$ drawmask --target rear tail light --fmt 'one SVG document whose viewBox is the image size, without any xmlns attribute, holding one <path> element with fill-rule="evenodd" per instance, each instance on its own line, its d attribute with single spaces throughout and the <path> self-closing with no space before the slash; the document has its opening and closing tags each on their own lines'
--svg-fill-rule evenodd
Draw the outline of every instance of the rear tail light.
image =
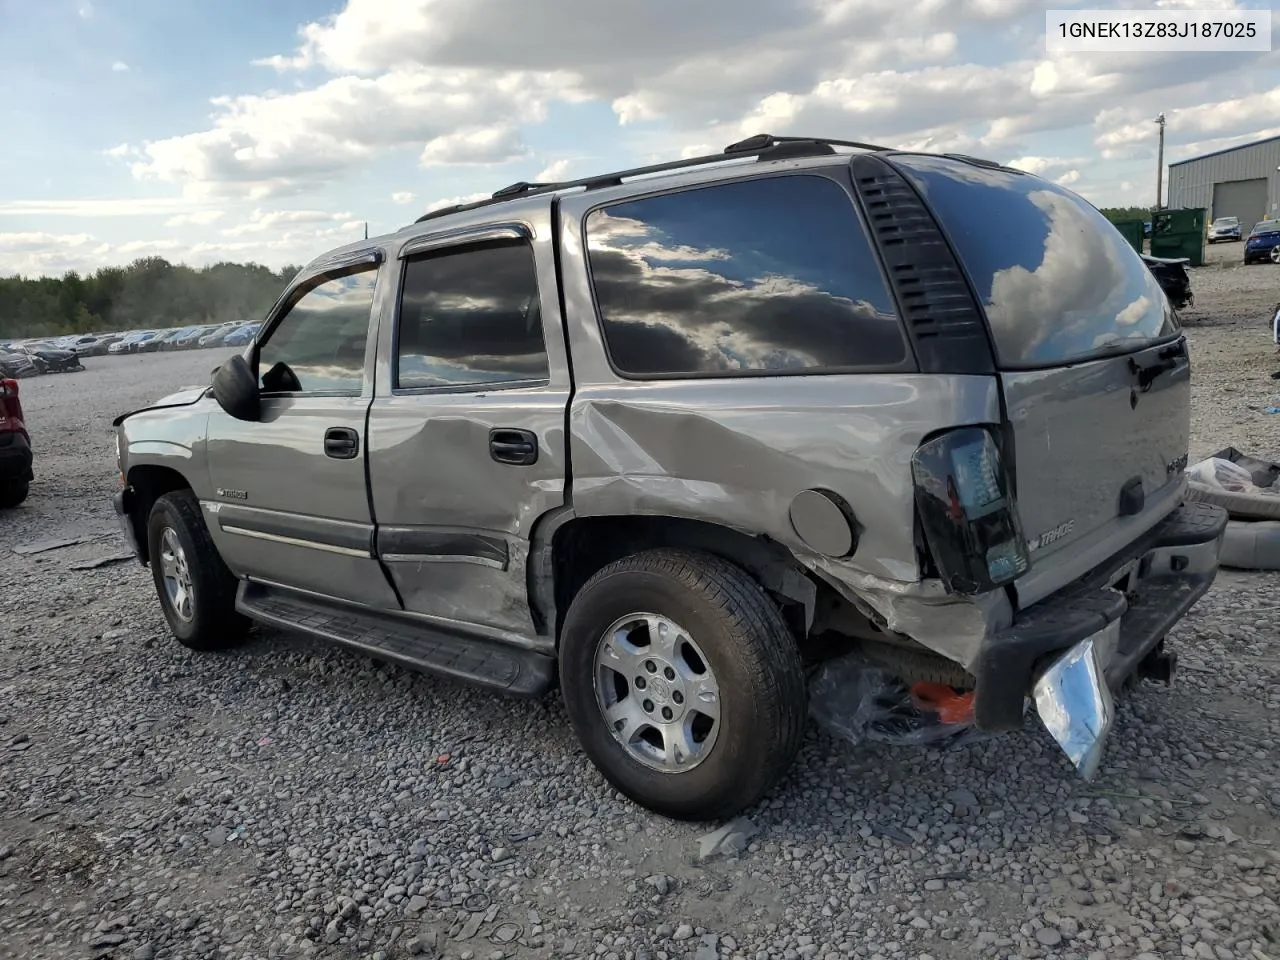
<svg viewBox="0 0 1280 960">
<path fill-rule="evenodd" d="M 912 459 L 915 498 L 926 543 L 941 576 L 949 591 L 969 595 L 982 593 L 1013 581 L 1030 567 L 1029 557 L 1009 480 L 992 433 L 981 427 L 965 427 L 946 432 L 920 445 Z"/>
</svg>

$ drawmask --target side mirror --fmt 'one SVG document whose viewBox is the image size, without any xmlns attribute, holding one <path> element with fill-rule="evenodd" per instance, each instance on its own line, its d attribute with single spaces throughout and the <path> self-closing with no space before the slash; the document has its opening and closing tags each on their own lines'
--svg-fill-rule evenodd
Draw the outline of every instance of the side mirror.
<svg viewBox="0 0 1280 960">
<path fill-rule="evenodd" d="M 234 355 L 214 371 L 212 383 L 214 396 L 220 407 L 232 417 L 245 421 L 258 421 L 260 414 L 260 391 L 256 378 L 243 356 Z"/>
</svg>

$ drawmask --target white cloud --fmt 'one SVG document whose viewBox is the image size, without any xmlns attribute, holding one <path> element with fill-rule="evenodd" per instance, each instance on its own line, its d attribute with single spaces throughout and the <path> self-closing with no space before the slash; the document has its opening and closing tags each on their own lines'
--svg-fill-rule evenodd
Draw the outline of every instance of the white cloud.
<svg viewBox="0 0 1280 960">
<path fill-rule="evenodd" d="M 452 206 L 472 203 L 489 198 L 491 193 L 480 192 L 466 195 L 440 199 L 432 202 L 426 207 L 426 212 L 430 212 Z"/>
<path fill-rule="evenodd" d="M 568 179 L 572 161 L 562 158 L 551 162 L 534 176 L 534 182 L 544 183 L 553 182 L 559 182 Z"/>
<path fill-rule="evenodd" d="M 142 148 L 144 157 L 131 166 L 136 178 L 180 184 L 189 197 L 241 196 L 256 199 L 293 194 L 332 181 L 390 148 L 427 143 L 422 160 L 432 163 L 492 162 L 513 147 L 511 123 L 541 121 L 547 100 L 566 80 L 555 74 L 488 74 L 477 71 L 412 68 L 368 78 L 347 75 L 299 92 L 216 98 L 213 128 L 147 143 Z M 486 118 L 494 122 L 485 129 L 475 125 Z M 502 136 L 491 135 L 494 128 L 503 130 Z"/>
<path fill-rule="evenodd" d="M 1269 90 L 1247 96 L 1195 104 L 1166 111 L 1167 156 L 1172 160 L 1218 147 L 1206 147 L 1206 142 L 1230 145 L 1268 136 L 1267 130 L 1275 130 L 1275 120 L 1280 117 L 1280 85 Z M 1118 107 L 1099 113 L 1094 124 L 1100 131 L 1093 141 L 1105 159 L 1121 159 L 1155 155 L 1157 127 L 1153 120 L 1132 107 Z"/>
<path fill-rule="evenodd" d="M 87 0 L 84 0 L 78 5 L 77 10 L 78 15 L 83 19 L 89 19 L 93 17 L 95 11 L 92 3 Z"/>
<path fill-rule="evenodd" d="M 191 211 L 196 205 L 180 198 L 92 198 L 88 199 L 58 199 L 0 202 L 0 216 L 40 217 L 57 216 L 82 218 L 172 215 Z"/>
<path fill-rule="evenodd" d="M 166 221 L 166 226 L 173 227 L 186 225 L 205 226 L 213 223 L 222 218 L 224 211 L 215 209 L 208 209 L 185 214 L 179 214 Z"/>
<path fill-rule="evenodd" d="M 423 166 L 436 166 L 454 164 L 497 164 L 524 157 L 528 154 L 518 130 L 510 127 L 499 127 L 465 129 L 435 138 L 428 142 L 421 153 L 420 162 Z"/>
<path fill-rule="evenodd" d="M 397 191 L 392 194 L 391 198 L 394 203 L 401 205 L 411 203 L 416 199 L 416 195 L 408 191 Z"/>
<path fill-rule="evenodd" d="M 350 212 L 332 213 L 315 210 L 296 209 L 271 211 L 253 210 L 246 221 L 221 231 L 224 236 L 241 236 L 247 234 L 281 232 L 289 227 L 301 224 L 326 224 L 341 223 L 347 228 L 360 225 L 363 221 L 352 221 Z"/>
<path fill-rule="evenodd" d="M 128 72 L 130 68 L 128 64 L 122 61 L 116 61 L 111 64 L 111 69 L 113 72 L 120 73 Z"/>
</svg>

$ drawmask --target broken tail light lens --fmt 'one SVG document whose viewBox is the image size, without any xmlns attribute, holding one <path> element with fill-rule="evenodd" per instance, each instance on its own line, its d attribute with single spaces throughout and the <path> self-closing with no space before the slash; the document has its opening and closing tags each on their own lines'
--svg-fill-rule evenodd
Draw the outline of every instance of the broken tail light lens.
<svg viewBox="0 0 1280 960">
<path fill-rule="evenodd" d="M 1031 564 L 1010 484 L 995 438 L 983 427 L 963 427 L 940 434 L 921 445 L 913 455 L 912 466 L 916 502 L 924 537 L 942 580 L 952 592 L 971 595 L 985 592 L 1016 580 Z"/>
</svg>

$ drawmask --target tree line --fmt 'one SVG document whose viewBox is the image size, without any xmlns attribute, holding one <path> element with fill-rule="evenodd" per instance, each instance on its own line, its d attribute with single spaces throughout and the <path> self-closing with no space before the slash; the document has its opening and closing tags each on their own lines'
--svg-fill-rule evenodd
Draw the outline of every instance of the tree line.
<svg viewBox="0 0 1280 960">
<path fill-rule="evenodd" d="M 1111 208 L 1113 207 L 1100 208 L 1100 212 L 1109 220 L 1114 223 L 1118 221 L 1133 220 L 1150 221 L 1152 213 L 1152 207 L 1129 207 Z"/>
<path fill-rule="evenodd" d="M 259 264 L 223 262 L 201 268 L 171 263 L 160 257 L 141 258 L 124 267 L 105 267 L 85 276 L 71 270 L 60 277 L 0 277 L 0 339 L 103 332 L 261 319 L 300 268 L 288 266 L 277 272 Z"/>
</svg>

